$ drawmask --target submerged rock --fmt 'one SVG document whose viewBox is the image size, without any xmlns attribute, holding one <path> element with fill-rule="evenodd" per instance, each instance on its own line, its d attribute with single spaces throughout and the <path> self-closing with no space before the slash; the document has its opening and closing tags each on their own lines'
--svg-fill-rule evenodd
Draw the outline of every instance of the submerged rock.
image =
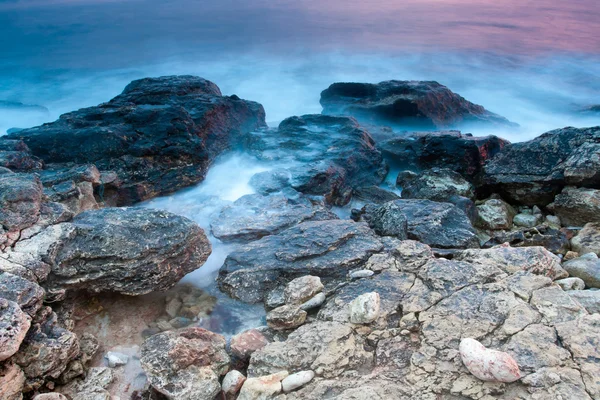
<svg viewBox="0 0 600 400">
<path fill-rule="evenodd" d="M 132 295 L 139 295 L 158 290 L 166 290 L 178 282 L 184 275 L 201 266 L 210 254 L 210 245 L 201 228 L 188 219 L 166 212 L 140 208 L 108 208 L 82 213 L 71 222 L 51 226 L 31 239 L 19 242 L 15 249 L 21 252 L 37 253 L 53 267 L 45 286 L 52 290 L 67 289 L 83 289 L 95 292 L 109 291 Z"/>
<path fill-rule="evenodd" d="M 311 275 L 326 279 L 345 278 L 349 270 L 354 269 L 366 262 L 370 255 L 382 249 L 383 245 L 380 240 L 369 228 L 366 224 L 343 220 L 305 222 L 275 235 L 271 235 L 241 247 L 230 254 L 219 271 L 218 283 L 220 288 L 231 296 L 246 302 L 256 303 L 262 301 L 268 291 L 288 282 L 297 277 Z"/>
<path fill-rule="evenodd" d="M 265 130 L 252 132 L 246 136 L 245 147 L 260 159 L 278 162 L 287 166 L 284 170 L 279 170 L 276 174 L 289 173 L 289 185 L 299 192 L 314 195 L 324 195 L 328 204 L 343 205 L 349 202 L 353 189 L 378 184 L 382 182 L 387 172 L 387 168 L 380 152 L 376 149 L 374 141 L 368 132 L 359 126 L 357 122 L 351 118 L 320 115 L 305 115 L 298 117 L 292 117 L 282 121 L 277 130 Z"/>
<path fill-rule="evenodd" d="M 223 375 L 228 371 L 230 359 L 225 349 L 226 342 L 224 337 L 201 328 L 186 328 L 181 330 L 165 332 L 152 336 L 145 341 L 141 349 L 141 364 L 148 377 L 150 384 L 158 391 L 170 399 L 185 400 L 213 400 L 221 390 L 219 376 Z"/>
<path fill-rule="evenodd" d="M 416 133 L 406 137 L 395 137 L 377 144 L 386 158 L 395 165 L 401 168 L 418 171 L 433 168 L 442 168 L 449 169 L 458 173 L 469 180 L 473 180 L 481 170 L 485 162 L 496 155 L 509 143 L 495 136 L 475 137 L 455 131 L 443 131 L 441 132 L 428 132 Z"/>
<path fill-rule="evenodd" d="M 434 81 L 401 81 L 394 80 L 381 82 L 377 84 L 359 83 L 335 83 L 321 93 L 321 102 L 324 114 L 343 115 L 353 116 L 363 122 L 373 124 L 390 124 L 404 127 L 408 126 L 428 129 L 475 125 L 479 124 L 488 125 L 517 126 L 502 117 L 488 111 L 482 106 L 471 103 L 446 87 Z"/>
<path fill-rule="evenodd" d="M 116 190 L 114 204 L 127 205 L 162 194 L 169 193 L 202 180 L 212 160 L 244 133 L 266 126 L 264 110 L 260 104 L 239 99 L 237 96 L 222 96 L 218 87 L 212 82 L 194 76 L 169 76 L 157 78 L 146 78 L 131 82 L 120 95 L 106 103 L 64 114 L 55 122 L 13 133 L 8 138 L 24 140 L 34 155 L 49 163 L 93 163 L 102 171 L 115 171 L 121 183 Z"/>
<path fill-rule="evenodd" d="M 530 141 L 512 144 L 506 147 L 485 165 L 481 178 L 479 190 L 494 193 L 498 193 L 511 202 L 526 205 L 548 205 L 562 188 L 568 185 L 592 187 L 600 187 L 600 157 L 598 157 L 600 146 L 597 142 L 600 137 L 600 127 L 580 129 L 569 127 L 548 132 Z"/>
</svg>

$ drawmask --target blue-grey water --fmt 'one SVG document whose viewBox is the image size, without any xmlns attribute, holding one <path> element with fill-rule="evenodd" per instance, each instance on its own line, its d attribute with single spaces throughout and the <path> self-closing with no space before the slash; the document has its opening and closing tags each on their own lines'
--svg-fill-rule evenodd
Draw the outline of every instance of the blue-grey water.
<svg viewBox="0 0 600 400">
<path fill-rule="evenodd" d="M 0 133 L 11 127 L 25 127 L 47 122 L 72 109 L 96 104 L 115 96 L 130 80 L 150 75 L 194 73 L 217 82 L 225 94 L 234 94 L 263 103 L 271 124 L 293 114 L 320 112 L 319 93 L 331 83 L 340 80 L 375 82 L 388 79 L 435 79 L 470 99 L 521 124 L 522 130 L 498 133 L 512 140 L 525 140 L 550 129 L 568 125 L 581 126 L 600 123 L 599 117 L 579 114 L 577 108 L 600 102 L 600 6 L 596 0 L 502 0 L 293 0 L 0 0 L 0 100 L 40 105 L 48 110 L 0 108 Z"/>
</svg>

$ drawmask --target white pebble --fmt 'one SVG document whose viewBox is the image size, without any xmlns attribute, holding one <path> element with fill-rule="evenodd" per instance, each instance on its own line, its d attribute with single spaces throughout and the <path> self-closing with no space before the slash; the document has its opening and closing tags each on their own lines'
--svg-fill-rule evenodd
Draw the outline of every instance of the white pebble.
<svg viewBox="0 0 600 400">
<path fill-rule="evenodd" d="M 309 371 L 303 371 L 295 373 L 289 376 L 282 381 L 282 388 L 285 393 L 292 391 L 301 387 L 308 383 L 314 378 L 315 374 L 313 371 L 307 370 Z"/>
</svg>

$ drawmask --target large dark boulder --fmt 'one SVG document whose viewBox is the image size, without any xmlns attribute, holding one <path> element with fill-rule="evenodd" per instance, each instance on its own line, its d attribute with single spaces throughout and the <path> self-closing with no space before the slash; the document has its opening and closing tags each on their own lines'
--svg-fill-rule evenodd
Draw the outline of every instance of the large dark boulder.
<svg viewBox="0 0 600 400">
<path fill-rule="evenodd" d="M 480 171 L 486 161 L 501 151 L 509 142 L 496 136 L 476 137 L 456 131 L 442 131 L 444 132 L 416 133 L 410 136 L 393 138 L 379 143 L 378 147 L 389 162 L 395 166 L 402 168 L 416 171 L 433 168 L 443 168 L 450 169 L 462 175 L 469 180 L 473 179 Z"/>
<path fill-rule="evenodd" d="M 200 267 L 210 255 L 211 247 L 202 229 L 189 219 L 167 212 L 141 208 L 107 208 L 80 213 L 73 221 L 51 226 L 30 239 L 18 242 L 15 247 L 16 251 L 38 255 L 42 260 L 51 265 L 52 269 L 44 285 L 51 293 L 67 289 L 81 289 L 93 292 L 116 292 L 129 295 L 139 295 L 172 287 L 186 274 Z"/>
<path fill-rule="evenodd" d="M 128 85 L 121 94 L 108 102 L 62 115 L 57 121 L 6 136 L 11 139 L 20 139 L 27 144 L 33 154 L 47 163 L 63 163 L 94 164 L 102 171 L 115 171 L 121 181 L 114 202 L 118 205 L 127 205 L 181 188 L 202 180 L 212 160 L 245 133 L 266 126 L 264 110 L 260 104 L 240 99 L 236 96 L 222 96 L 217 86 L 209 81 L 194 76 L 171 76 L 137 80 Z"/>
<path fill-rule="evenodd" d="M 515 143 L 505 147 L 497 156 L 488 161 L 483 169 L 478 187 L 480 191 L 488 193 L 499 193 L 510 202 L 528 205 L 547 205 L 567 185 L 600 188 L 600 127 L 586 128 L 581 129 L 568 127 L 548 132 L 527 142 Z"/>
<path fill-rule="evenodd" d="M 383 244 L 367 225 L 346 220 L 304 222 L 276 235 L 268 236 L 237 249 L 228 256 L 219 272 L 218 282 L 220 288 L 231 296 L 246 302 L 254 303 L 262 301 L 268 291 L 284 284 L 298 277 L 306 275 L 318 276 L 324 281 L 345 277 L 350 269 L 356 268 L 365 263 L 370 255 L 383 249 Z"/>
<path fill-rule="evenodd" d="M 372 124 L 381 124 L 405 127 L 416 127 L 429 130 L 462 127 L 476 125 L 488 125 L 517 126 L 505 118 L 490 112 L 480 105 L 473 104 L 444 86 L 434 81 L 399 81 L 393 80 L 381 82 L 377 84 L 361 83 L 335 83 L 321 93 L 321 102 L 324 114 L 353 116 L 363 123 Z"/>
<path fill-rule="evenodd" d="M 468 217 L 463 210 L 450 203 L 444 203 L 427 200 L 397 200 L 377 206 L 371 205 L 366 206 L 364 217 L 372 228 L 382 235 L 390 235 L 395 236 L 402 240 L 407 237 L 438 248 L 461 248 L 478 247 L 478 241 L 474 230 Z"/>
<path fill-rule="evenodd" d="M 306 194 L 324 195 L 329 204 L 344 205 L 350 200 L 353 188 L 380 184 L 388 171 L 380 152 L 376 149 L 374 141 L 368 132 L 359 126 L 353 118 L 319 115 L 306 115 L 298 117 L 292 117 L 282 121 L 277 130 L 266 130 L 253 132 L 248 135 L 245 145 L 258 158 L 269 161 L 276 161 L 285 166 L 290 178 L 286 179 L 284 170 L 273 171 L 283 179 L 278 180 L 281 185 L 289 184 L 296 190 Z M 262 176 L 260 180 L 265 181 L 267 177 Z M 276 177 L 272 177 L 269 181 L 274 181 Z"/>
</svg>

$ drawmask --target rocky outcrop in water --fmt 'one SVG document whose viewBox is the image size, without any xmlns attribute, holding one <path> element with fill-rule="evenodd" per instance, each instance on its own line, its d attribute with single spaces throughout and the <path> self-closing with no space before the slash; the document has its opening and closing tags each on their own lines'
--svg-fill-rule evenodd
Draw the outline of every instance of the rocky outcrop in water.
<svg viewBox="0 0 600 400">
<path fill-rule="evenodd" d="M 414 127 L 424 129 L 436 129 L 454 128 L 459 126 L 490 125 L 513 127 L 517 125 L 498 115 L 487 111 L 484 107 L 472 103 L 437 82 L 431 81 L 401 81 L 393 80 L 381 82 L 377 84 L 359 83 L 334 83 L 321 93 L 321 102 L 324 114 L 353 116 L 363 123 L 379 125 L 378 124 L 406 127 Z"/>
<path fill-rule="evenodd" d="M 260 104 L 239 99 L 237 96 L 223 96 L 215 84 L 201 78 L 190 76 L 172 76 L 157 78 L 147 78 L 131 82 L 121 94 L 108 102 L 62 115 L 58 121 L 34 128 L 22 130 L 7 137 L 24 141 L 33 154 L 47 163 L 95 164 L 100 171 L 115 174 L 120 183 L 103 195 L 110 204 L 127 205 L 162 194 L 169 193 L 202 180 L 212 160 L 245 133 L 265 126 L 265 112 Z"/>
<path fill-rule="evenodd" d="M 600 159 L 598 155 L 599 149 L 600 127 L 579 129 L 569 127 L 548 132 L 530 141 L 511 144 L 488 162 L 483 169 L 479 190 L 496 193 L 513 203 L 540 206 L 549 204 L 565 186 L 600 188 Z"/>
<path fill-rule="evenodd" d="M 348 203 L 352 195 L 352 189 L 381 183 L 387 173 L 386 165 L 370 134 L 352 118 L 321 115 L 306 115 L 298 117 L 292 117 L 282 121 L 277 130 L 258 131 L 248 134 L 244 147 L 260 159 L 278 162 L 286 167 L 282 170 L 276 170 L 267 175 L 261 172 L 261 181 L 279 182 L 280 188 L 291 187 L 300 192 L 312 195 L 323 195 L 329 204 L 342 205 Z"/>
<path fill-rule="evenodd" d="M 407 136 L 400 136 L 378 143 L 378 147 L 382 152 L 385 158 L 393 165 L 416 172 L 432 168 L 442 168 L 449 169 L 458 173 L 468 180 L 473 180 L 481 170 L 486 161 L 492 158 L 502 150 L 509 142 L 495 136 L 477 137 L 467 134 L 462 134 L 457 131 L 444 131 L 440 132 L 417 133 Z"/>
</svg>

